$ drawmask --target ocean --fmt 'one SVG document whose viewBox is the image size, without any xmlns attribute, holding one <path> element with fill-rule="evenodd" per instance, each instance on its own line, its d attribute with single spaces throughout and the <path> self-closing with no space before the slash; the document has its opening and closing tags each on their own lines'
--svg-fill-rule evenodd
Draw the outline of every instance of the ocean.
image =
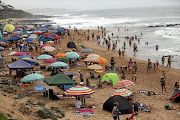
<svg viewBox="0 0 180 120">
<path fill-rule="evenodd" d="M 138 58 L 136 59 L 144 60 L 151 59 L 152 62 L 156 62 L 158 60 L 161 65 L 161 58 L 164 54 L 165 56 L 172 55 L 172 67 L 180 70 L 180 6 L 174 6 L 170 7 L 138 8 L 133 8 L 113 9 L 91 10 L 87 11 L 59 10 L 51 10 L 46 11 L 45 15 L 52 15 L 56 17 L 50 18 L 50 20 L 63 27 L 67 28 L 71 25 L 71 28 L 76 27 L 79 29 L 97 29 L 97 26 L 101 26 L 105 27 L 108 31 L 112 31 L 114 35 L 113 41 L 117 40 L 117 35 L 120 41 L 117 45 L 117 50 L 123 46 L 123 42 L 125 41 L 127 48 L 125 52 L 127 56 Z M 140 42 L 135 41 L 132 43 L 137 43 L 138 48 L 138 52 L 133 52 L 133 47 L 129 45 L 128 41 L 126 41 L 124 36 L 129 36 L 129 37 L 137 35 L 139 39 L 140 37 Z M 155 49 L 156 44 L 159 45 L 159 51 Z M 126 27 L 130 31 L 125 32 Z M 116 29 L 120 28 L 119 33 Z M 147 42 L 149 43 L 148 45 L 144 44 Z M 166 61 L 165 66 L 167 63 L 167 56 Z M 108 33 L 109 34 L 111 37 L 111 33 Z M 36 12 L 38 15 L 37 11 Z"/>
</svg>

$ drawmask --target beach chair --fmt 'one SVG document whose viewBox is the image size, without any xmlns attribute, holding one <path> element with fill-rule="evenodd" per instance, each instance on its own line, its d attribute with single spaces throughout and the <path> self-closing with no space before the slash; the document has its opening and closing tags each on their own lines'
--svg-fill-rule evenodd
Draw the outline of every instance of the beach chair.
<svg viewBox="0 0 180 120">
<path fill-rule="evenodd" d="M 143 110 L 146 112 L 151 112 L 151 110 L 147 108 L 149 107 L 145 104 L 143 104 Z"/>
</svg>

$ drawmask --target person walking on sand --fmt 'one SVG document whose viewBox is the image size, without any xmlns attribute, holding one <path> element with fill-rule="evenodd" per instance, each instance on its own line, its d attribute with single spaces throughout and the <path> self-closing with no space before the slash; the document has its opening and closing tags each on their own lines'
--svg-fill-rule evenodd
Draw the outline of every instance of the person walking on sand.
<svg viewBox="0 0 180 120">
<path fill-rule="evenodd" d="M 108 47 L 108 52 L 109 50 L 111 45 L 109 41 L 107 45 Z"/>
<path fill-rule="evenodd" d="M 147 71 L 148 73 L 148 69 L 152 69 L 152 64 L 149 58 L 148 60 Z"/>
<path fill-rule="evenodd" d="M 118 107 L 119 103 L 117 102 L 115 102 L 114 105 L 112 112 L 113 119 L 116 120 L 117 120 L 118 116 Z"/>
<path fill-rule="evenodd" d="M 165 79 L 163 75 L 161 78 L 160 84 L 161 82 L 162 91 L 163 93 L 163 88 L 166 92 L 165 83 Z"/>
<path fill-rule="evenodd" d="M 167 68 L 169 66 L 170 69 L 171 65 L 171 56 L 169 56 L 168 59 Z"/>
<path fill-rule="evenodd" d="M 158 59 L 156 62 L 156 68 L 158 71 L 159 64 Z"/>
<path fill-rule="evenodd" d="M 164 54 L 162 58 L 161 57 L 162 63 L 163 67 L 164 66 L 165 60 Z"/>
<path fill-rule="evenodd" d="M 120 49 L 118 50 L 119 56 L 120 58 L 121 56 L 121 50 Z"/>
</svg>

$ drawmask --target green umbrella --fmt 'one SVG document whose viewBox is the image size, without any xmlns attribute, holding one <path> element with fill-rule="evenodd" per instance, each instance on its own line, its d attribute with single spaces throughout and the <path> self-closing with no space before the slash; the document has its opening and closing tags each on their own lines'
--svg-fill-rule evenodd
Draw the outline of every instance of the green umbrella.
<svg viewBox="0 0 180 120">
<path fill-rule="evenodd" d="M 63 62 L 55 62 L 53 63 L 48 67 L 67 67 L 69 65 Z"/>
<path fill-rule="evenodd" d="M 52 86 L 69 85 L 77 84 L 76 83 L 76 82 L 72 80 L 72 79 L 68 77 L 63 74 L 60 73 L 56 75 L 49 78 L 46 78 L 44 81 L 47 85 Z"/>
<path fill-rule="evenodd" d="M 42 75 L 40 74 L 30 74 L 28 75 L 27 75 L 21 79 L 21 82 L 28 82 L 38 80 L 46 78 Z"/>
<path fill-rule="evenodd" d="M 56 61 L 64 62 L 66 63 L 70 60 L 68 58 L 64 57 L 60 58 Z"/>
<path fill-rule="evenodd" d="M 71 59 L 75 58 L 79 58 L 80 55 L 76 52 L 68 52 L 66 53 L 67 57 L 67 58 Z"/>
</svg>

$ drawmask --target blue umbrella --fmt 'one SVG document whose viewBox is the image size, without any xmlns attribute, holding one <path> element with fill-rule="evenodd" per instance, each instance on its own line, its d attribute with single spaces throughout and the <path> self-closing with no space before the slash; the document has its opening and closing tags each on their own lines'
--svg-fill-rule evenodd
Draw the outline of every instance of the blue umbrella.
<svg viewBox="0 0 180 120">
<path fill-rule="evenodd" d="M 45 79 L 45 77 L 43 75 L 39 74 L 31 74 L 27 75 L 21 79 L 21 82 L 28 82 L 38 80 Z"/>
<path fill-rule="evenodd" d="M 27 55 L 23 55 L 19 57 L 19 59 L 26 58 L 31 58 L 31 57 Z"/>
<path fill-rule="evenodd" d="M 54 32 L 56 33 L 60 33 L 66 31 L 63 29 L 58 29 L 58 30 Z"/>
<path fill-rule="evenodd" d="M 67 57 L 68 58 L 72 59 L 75 58 L 79 58 L 80 55 L 78 53 L 74 52 L 68 52 L 66 53 Z"/>
<path fill-rule="evenodd" d="M 10 41 L 4 40 L 0 40 L 0 42 L 10 43 L 8 42 Z"/>
<path fill-rule="evenodd" d="M 53 63 L 48 67 L 67 67 L 69 65 L 63 62 L 55 62 Z"/>
<path fill-rule="evenodd" d="M 56 35 L 49 35 L 46 37 L 52 38 L 56 37 Z"/>
<path fill-rule="evenodd" d="M 51 26 L 53 25 L 45 25 L 42 27 L 46 28 Z"/>
<path fill-rule="evenodd" d="M 41 41 L 45 42 L 54 40 L 54 38 L 50 37 L 45 37 L 38 40 Z"/>
<path fill-rule="evenodd" d="M 45 28 L 41 28 L 40 31 L 47 31 L 47 29 Z"/>
<path fill-rule="evenodd" d="M 39 41 L 45 37 L 44 35 L 40 35 L 39 40 L 38 38 Z"/>
<path fill-rule="evenodd" d="M 32 38 L 28 38 L 24 41 L 26 42 L 30 42 L 35 40 Z"/>
<path fill-rule="evenodd" d="M 37 29 L 32 29 L 34 28 L 27 30 L 29 31 L 35 31 Z"/>
<path fill-rule="evenodd" d="M 24 59 L 22 60 L 30 64 L 31 65 L 37 65 L 38 67 L 39 63 L 35 62 L 32 60 L 26 59 Z"/>
<path fill-rule="evenodd" d="M 18 36 L 14 36 L 7 40 L 10 41 L 18 40 L 22 39 L 22 37 L 17 35 Z"/>
<path fill-rule="evenodd" d="M 44 54 L 37 57 L 38 60 L 44 60 L 49 58 L 53 58 L 53 57 L 49 55 Z"/>
</svg>

